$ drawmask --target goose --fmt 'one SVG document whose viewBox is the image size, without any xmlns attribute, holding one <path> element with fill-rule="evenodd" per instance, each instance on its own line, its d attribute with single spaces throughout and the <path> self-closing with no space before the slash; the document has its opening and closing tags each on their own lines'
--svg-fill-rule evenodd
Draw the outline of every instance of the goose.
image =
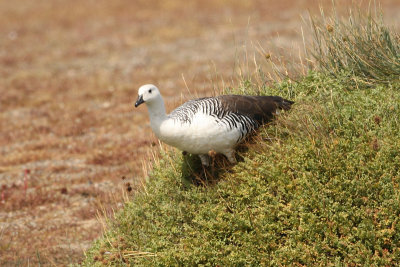
<svg viewBox="0 0 400 267">
<path fill-rule="evenodd" d="M 164 102 L 159 90 L 155 85 L 147 84 L 140 87 L 138 91 L 138 97 L 135 103 L 135 108 L 144 103 L 147 105 L 150 121 L 150 125 L 154 133 L 162 142 L 186 152 L 199 155 L 201 162 L 203 166 L 209 166 L 210 162 L 209 151 L 224 154 L 231 164 L 236 163 L 235 152 L 235 146 L 262 125 L 270 121 L 279 109 L 288 110 L 294 102 L 276 96 L 221 95 L 214 97 L 207 97 L 191 100 L 178 107 L 169 114 L 166 113 Z"/>
</svg>

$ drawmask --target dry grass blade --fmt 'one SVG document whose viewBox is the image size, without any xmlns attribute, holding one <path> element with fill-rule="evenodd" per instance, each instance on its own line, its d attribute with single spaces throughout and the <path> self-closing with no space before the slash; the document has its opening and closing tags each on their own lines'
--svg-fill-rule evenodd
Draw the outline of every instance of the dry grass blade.
<svg viewBox="0 0 400 267">
<path fill-rule="evenodd" d="M 122 254 L 124 258 L 135 257 L 153 257 L 158 256 L 154 253 L 149 252 L 135 251 L 123 251 Z"/>
</svg>

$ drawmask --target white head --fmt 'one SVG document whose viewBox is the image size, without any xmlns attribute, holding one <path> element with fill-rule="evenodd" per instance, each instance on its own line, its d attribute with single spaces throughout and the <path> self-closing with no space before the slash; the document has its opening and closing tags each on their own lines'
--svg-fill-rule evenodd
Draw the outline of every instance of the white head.
<svg viewBox="0 0 400 267">
<path fill-rule="evenodd" d="M 151 84 L 148 84 L 141 86 L 138 91 L 138 98 L 135 104 L 135 107 L 137 107 L 141 104 L 145 102 L 149 104 L 150 104 L 156 100 L 161 98 L 161 95 L 157 87 Z"/>
</svg>

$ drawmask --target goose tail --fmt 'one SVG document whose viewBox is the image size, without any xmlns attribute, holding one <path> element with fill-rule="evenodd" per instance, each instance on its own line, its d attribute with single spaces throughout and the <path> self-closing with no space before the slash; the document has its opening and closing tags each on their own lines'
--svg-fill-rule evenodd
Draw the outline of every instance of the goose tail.
<svg viewBox="0 0 400 267">
<path fill-rule="evenodd" d="M 278 96 L 274 96 L 275 99 L 274 100 L 277 105 L 278 109 L 281 109 L 286 111 L 291 109 L 291 105 L 295 103 L 294 101 L 288 100 Z"/>
</svg>

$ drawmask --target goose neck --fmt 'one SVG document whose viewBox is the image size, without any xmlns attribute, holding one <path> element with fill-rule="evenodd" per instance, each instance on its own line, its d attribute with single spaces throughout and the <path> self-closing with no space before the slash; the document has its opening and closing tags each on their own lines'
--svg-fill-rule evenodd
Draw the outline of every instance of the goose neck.
<svg viewBox="0 0 400 267">
<path fill-rule="evenodd" d="M 147 103 L 150 119 L 152 123 L 160 123 L 164 120 L 165 120 L 167 116 L 165 107 L 164 102 L 161 98 L 159 99 L 156 100 L 158 101 L 154 101 Z"/>
</svg>

